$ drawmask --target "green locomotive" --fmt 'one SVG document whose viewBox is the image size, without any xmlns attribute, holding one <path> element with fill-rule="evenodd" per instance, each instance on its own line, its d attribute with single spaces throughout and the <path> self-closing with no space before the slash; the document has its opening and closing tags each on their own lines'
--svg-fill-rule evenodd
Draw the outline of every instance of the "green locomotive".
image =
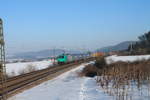
<svg viewBox="0 0 150 100">
<path fill-rule="evenodd" d="M 73 62 L 75 60 L 74 57 L 68 54 L 61 54 L 63 55 L 59 55 L 57 58 L 58 65 L 59 64 L 65 64 L 71 62 Z"/>
</svg>

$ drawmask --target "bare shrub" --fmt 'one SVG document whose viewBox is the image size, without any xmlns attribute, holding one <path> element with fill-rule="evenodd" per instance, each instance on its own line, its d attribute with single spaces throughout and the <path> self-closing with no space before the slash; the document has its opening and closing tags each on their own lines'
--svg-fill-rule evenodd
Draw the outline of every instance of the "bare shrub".
<svg viewBox="0 0 150 100">
<path fill-rule="evenodd" d="M 87 67 L 86 65 L 84 69 L 83 67 L 83 69 L 79 74 L 79 76 L 82 76 L 93 77 L 97 75 L 97 70 L 98 68 L 92 65 L 87 65 Z"/>
<path fill-rule="evenodd" d="M 18 74 L 21 75 L 27 73 L 25 69 L 20 69 L 22 70 L 19 70 Z"/>
<path fill-rule="evenodd" d="M 38 70 L 37 69 L 34 65 L 30 64 L 27 66 L 27 72 L 30 72 Z"/>
<path fill-rule="evenodd" d="M 97 68 L 101 69 L 107 65 L 106 61 L 104 57 L 101 57 L 96 60 L 95 65 Z"/>
<path fill-rule="evenodd" d="M 19 75 L 31 72 L 38 70 L 34 65 L 30 64 L 28 65 L 27 66 L 27 67 L 19 71 Z"/>
<path fill-rule="evenodd" d="M 99 57 L 98 59 L 97 57 L 96 63 L 95 61 L 94 65 L 90 64 L 86 66 L 85 67 L 79 74 L 79 76 L 82 76 L 93 77 L 99 74 L 100 76 L 100 73 L 101 69 L 105 68 L 107 65 L 104 57 Z"/>
<path fill-rule="evenodd" d="M 131 62 L 120 62 L 122 61 L 117 62 L 107 65 L 104 59 L 105 58 L 99 58 L 94 65 L 89 65 L 84 68 L 80 74 L 80 76 L 85 76 L 92 77 L 96 75 L 97 75 L 96 80 L 98 84 L 104 91 L 104 93 L 106 93 L 110 95 L 110 96 L 114 96 L 114 100 L 132 100 L 133 96 L 133 92 L 134 94 L 135 92 L 139 95 L 144 97 L 148 97 L 150 94 L 150 60 L 146 60 L 144 59 L 139 61 Z M 143 87 L 147 86 L 146 90 L 143 91 Z M 145 93 L 144 92 L 144 91 L 148 91 L 147 94 Z"/>
<path fill-rule="evenodd" d="M 136 86 L 137 90 L 141 90 L 140 92 L 142 93 L 143 92 L 142 89 L 141 89 L 144 83 L 145 86 L 146 84 L 149 85 L 150 83 L 150 60 L 145 60 L 143 59 L 142 61 L 128 62 L 118 62 L 108 65 L 106 66 L 108 67 L 104 67 L 97 72 L 99 73 L 100 71 L 99 77 L 97 77 L 97 81 L 100 87 L 101 86 L 105 91 L 105 92 L 111 95 L 116 96 L 116 100 L 124 100 L 129 94 L 129 93 L 133 93 L 132 88 Z M 150 91 L 149 94 L 147 95 L 150 95 Z M 145 96 L 144 92 L 143 95 Z M 131 95 L 132 98 L 132 95 L 130 94 Z M 131 92 L 128 92 L 129 91 Z"/>
<path fill-rule="evenodd" d="M 14 70 L 13 71 L 12 70 L 10 74 L 7 74 L 7 78 L 9 78 L 15 76 L 16 76 L 16 74 Z"/>
</svg>

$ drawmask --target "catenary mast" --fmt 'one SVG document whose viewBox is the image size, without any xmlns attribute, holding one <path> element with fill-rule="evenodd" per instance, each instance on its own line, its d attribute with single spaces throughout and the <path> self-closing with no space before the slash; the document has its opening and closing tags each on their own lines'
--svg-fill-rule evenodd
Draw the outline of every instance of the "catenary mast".
<svg viewBox="0 0 150 100">
<path fill-rule="evenodd" d="M 2 90 L 0 90 L 1 91 L 4 93 L 0 95 L 2 96 L 1 97 L 0 100 L 6 100 L 6 91 L 3 89 L 6 89 L 5 85 L 6 77 L 6 72 L 5 59 L 5 45 L 3 31 L 3 22 L 1 18 L 0 19 L 0 78 L 2 89 Z"/>
</svg>

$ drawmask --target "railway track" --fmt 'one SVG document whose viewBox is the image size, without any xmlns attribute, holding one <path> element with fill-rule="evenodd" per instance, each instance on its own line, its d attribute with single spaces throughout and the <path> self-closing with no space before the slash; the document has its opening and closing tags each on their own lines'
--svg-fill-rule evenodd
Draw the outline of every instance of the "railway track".
<svg viewBox="0 0 150 100">
<path fill-rule="evenodd" d="M 0 100 L 1 100 L 2 96 L 4 95 L 8 98 L 25 89 L 26 88 L 31 87 L 29 86 L 33 87 L 34 84 L 39 84 L 43 82 L 44 78 L 47 78 L 52 76 L 56 73 L 60 71 L 62 71 L 68 68 L 73 67 L 74 67 L 81 64 L 82 63 L 87 62 L 92 60 L 94 59 L 88 59 L 84 60 L 83 62 L 83 60 L 76 62 L 64 65 L 52 67 L 50 67 L 46 69 L 36 71 L 32 72 L 17 76 L 10 78 L 8 78 L 6 82 L 5 81 L 3 88 L 0 82 Z"/>
</svg>

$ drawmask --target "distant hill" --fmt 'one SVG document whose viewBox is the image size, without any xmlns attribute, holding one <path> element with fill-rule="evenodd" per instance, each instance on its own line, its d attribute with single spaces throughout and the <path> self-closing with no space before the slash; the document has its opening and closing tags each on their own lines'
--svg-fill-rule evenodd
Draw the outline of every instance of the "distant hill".
<svg viewBox="0 0 150 100">
<path fill-rule="evenodd" d="M 118 44 L 113 46 L 109 46 L 98 49 L 97 51 L 104 52 L 118 51 L 124 50 L 128 49 L 128 47 L 131 43 L 135 43 L 135 41 L 124 41 L 126 42 L 122 42 Z"/>
<path fill-rule="evenodd" d="M 43 50 L 35 52 L 30 52 L 18 53 L 7 57 L 7 59 L 38 59 L 51 57 L 55 56 L 53 55 L 57 56 L 65 52 L 65 53 L 74 54 L 80 53 L 80 51 L 76 51 L 70 50 L 71 51 L 67 50 L 65 51 L 61 49 L 57 49 L 53 50 L 55 49 L 52 49 L 48 50 Z"/>
<path fill-rule="evenodd" d="M 26 59 L 33 60 L 45 58 L 52 57 L 55 56 L 53 55 L 57 56 L 63 53 L 64 53 L 64 50 L 62 49 L 57 49 L 53 50 L 55 49 L 52 49 L 48 50 L 44 50 L 33 52 L 27 52 L 14 54 L 10 56 L 7 56 L 7 59 Z M 104 47 L 97 50 L 98 51 L 104 52 L 117 51 L 123 50 L 127 49 L 130 44 L 135 42 L 133 41 L 125 41 L 127 42 L 123 42 L 113 46 Z M 79 54 L 84 52 L 72 50 L 66 50 L 65 49 L 65 53 L 74 54 Z"/>
</svg>

